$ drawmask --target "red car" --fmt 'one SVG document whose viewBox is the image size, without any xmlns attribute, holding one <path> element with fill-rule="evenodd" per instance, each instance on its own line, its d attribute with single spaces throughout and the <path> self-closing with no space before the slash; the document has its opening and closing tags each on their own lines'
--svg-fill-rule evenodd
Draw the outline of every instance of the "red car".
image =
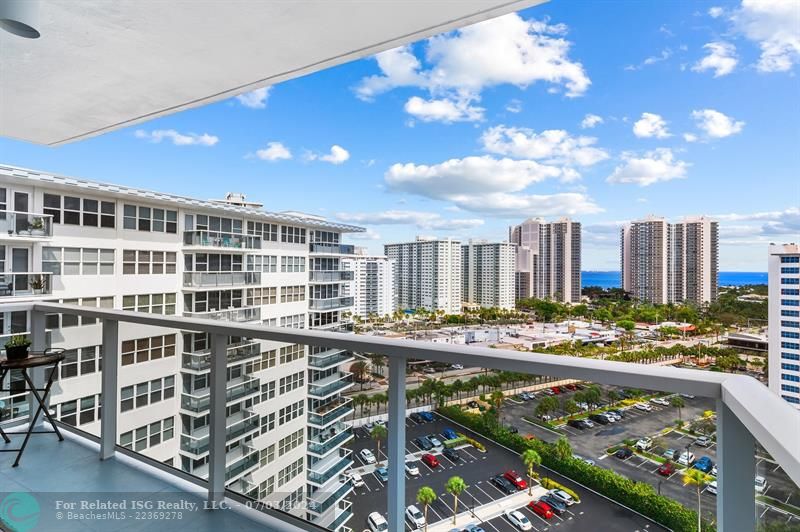
<svg viewBox="0 0 800 532">
<path fill-rule="evenodd" d="M 556 394 L 560 394 L 561 393 L 561 389 L 557 386 L 555 386 L 550 389 Z"/>
<path fill-rule="evenodd" d="M 674 465 L 670 462 L 666 462 L 658 468 L 658 474 L 667 477 L 671 476 L 676 470 Z"/>
<path fill-rule="evenodd" d="M 567 384 L 566 387 L 569 390 L 576 390 L 576 386 L 573 384 Z"/>
<path fill-rule="evenodd" d="M 439 461 L 438 460 L 434 455 L 427 453 L 423 455 L 422 454 L 421 460 L 427 465 L 431 468 L 435 468 L 439 465 Z"/>
<path fill-rule="evenodd" d="M 552 518 L 554 514 L 552 508 L 548 504 L 541 501 L 533 501 L 529 503 L 528 508 L 536 514 L 544 519 L 548 519 Z"/>
<path fill-rule="evenodd" d="M 518 490 L 524 490 L 528 488 L 526 481 L 519 475 L 513 470 L 507 470 L 503 475 L 503 477 L 513 484 Z"/>
</svg>

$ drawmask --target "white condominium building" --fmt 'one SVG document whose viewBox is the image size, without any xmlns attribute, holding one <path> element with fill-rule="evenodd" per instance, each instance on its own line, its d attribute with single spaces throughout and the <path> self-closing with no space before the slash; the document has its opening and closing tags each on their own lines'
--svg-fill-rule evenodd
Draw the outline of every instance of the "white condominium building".
<svg viewBox="0 0 800 532">
<path fill-rule="evenodd" d="M 661 217 L 650 216 L 644 219 L 627 223 L 621 228 L 620 255 L 622 288 L 640 301 L 660 304 L 690 302 L 700 305 L 716 301 L 718 293 L 718 223 L 706 217 L 687 218 L 674 224 Z"/>
<path fill-rule="evenodd" d="M 515 309 L 515 245 L 508 243 L 489 243 L 485 241 L 470 240 L 468 244 L 462 245 L 462 267 L 461 271 L 462 283 L 462 300 L 468 304 L 476 304 L 482 307 L 497 307 L 507 309 Z"/>
<path fill-rule="evenodd" d="M 461 241 L 450 239 L 430 239 L 418 237 L 412 242 L 385 245 L 385 254 L 393 263 L 394 290 L 396 299 L 396 308 L 401 310 L 422 308 L 431 311 L 443 311 L 447 313 L 461 313 L 462 292 L 461 273 Z"/>
<path fill-rule="evenodd" d="M 515 279 L 516 299 L 530 298 L 549 299 L 569 303 L 579 303 L 581 299 L 581 224 L 566 217 L 554 222 L 546 222 L 540 218 L 525 220 L 521 225 L 509 227 L 509 241 L 517 247 Z"/>
<path fill-rule="evenodd" d="M 769 248 L 768 262 L 769 342 L 768 362 L 769 385 L 770 389 L 787 401 L 800 408 L 800 246 L 793 243 L 781 245 L 771 244 Z"/>
<path fill-rule="evenodd" d="M 345 330 L 349 324 L 342 316 L 352 307 L 352 297 L 346 296 L 349 272 L 342 271 L 342 259 L 353 254 L 353 247 L 340 244 L 341 233 L 362 230 L 308 215 L 264 211 L 238 194 L 224 200 L 206 201 L 14 168 L 0 165 L 0 333 L 7 337 L 28 332 L 30 319 L 26 311 L 16 311 L 12 303 L 39 300 L 286 327 Z M 229 489 L 275 504 L 323 526 L 341 530 L 350 515 L 347 497 L 352 487 L 338 478 L 352 462 L 349 451 L 341 446 L 353 438 L 347 418 L 353 409 L 341 393 L 353 384 L 345 365 L 353 359 L 349 352 L 231 336 L 227 351 L 227 446 L 226 481 Z M 120 323 L 119 404 L 102 406 L 118 409 L 119 444 L 201 478 L 208 474 L 210 338 L 206 334 Z M 49 346 L 67 348 L 51 398 L 53 413 L 62 421 L 96 435 L 99 430 L 101 351 L 101 327 L 95 319 L 53 314 L 46 319 Z M 3 398 L 2 421 L 27 415 L 26 396 L 12 393 Z"/>
<path fill-rule="evenodd" d="M 366 319 L 373 317 L 391 315 L 395 309 L 393 270 L 392 261 L 385 256 L 368 255 L 365 248 L 356 247 L 355 254 L 343 260 L 344 269 L 351 273 L 353 282 L 350 284 L 351 294 L 354 300 L 353 305 L 353 315 Z"/>
</svg>

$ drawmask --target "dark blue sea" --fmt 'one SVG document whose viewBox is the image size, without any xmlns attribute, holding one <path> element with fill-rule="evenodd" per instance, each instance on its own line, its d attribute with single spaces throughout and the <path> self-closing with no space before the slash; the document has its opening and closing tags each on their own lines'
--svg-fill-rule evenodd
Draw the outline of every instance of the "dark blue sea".
<svg viewBox="0 0 800 532">
<path fill-rule="evenodd" d="M 719 272 L 719 286 L 738 286 L 750 284 L 767 284 L 768 276 L 766 272 Z M 607 288 L 620 287 L 620 271 L 582 271 L 582 286 L 599 286 L 603 288 Z"/>
</svg>

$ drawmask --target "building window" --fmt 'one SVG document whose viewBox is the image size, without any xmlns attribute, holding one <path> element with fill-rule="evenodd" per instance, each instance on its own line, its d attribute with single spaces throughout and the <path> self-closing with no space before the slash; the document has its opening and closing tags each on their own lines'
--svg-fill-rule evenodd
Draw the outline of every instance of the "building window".
<svg viewBox="0 0 800 532">
<path fill-rule="evenodd" d="M 301 458 L 286 467 L 280 470 L 278 474 L 278 487 L 279 487 L 288 482 L 295 477 L 303 472 L 303 468 L 304 458 Z"/>
<path fill-rule="evenodd" d="M 304 439 L 304 429 L 299 429 L 299 430 L 279 440 L 278 445 L 278 457 L 282 456 L 303 443 Z"/>
<path fill-rule="evenodd" d="M 264 401 L 272 399 L 275 397 L 275 381 L 271 381 L 261 385 L 261 401 Z"/>
<path fill-rule="evenodd" d="M 785 310 L 781 310 L 781 316 L 788 317 L 800 317 L 800 311 L 796 310 L 787 310 L 783 309 Z"/>
<path fill-rule="evenodd" d="M 781 377 L 782 380 L 785 380 L 793 382 L 800 382 L 800 376 L 796 375 L 786 374 L 782 374 Z"/>
<path fill-rule="evenodd" d="M 177 233 L 177 211 L 131 205 L 126 203 L 123 208 L 123 225 L 124 229 L 144 231 L 147 232 Z"/>
<path fill-rule="evenodd" d="M 168 315 L 174 315 L 176 311 L 176 293 L 166 293 L 164 294 L 149 294 L 127 295 L 123 296 L 123 310 Z"/>
<path fill-rule="evenodd" d="M 781 369 L 798 372 L 800 372 L 800 365 L 783 363 L 781 365 Z"/>
<path fill-rule="evenodd" d="M 305 346 L 298 344 L 294 344 L 280 348 L 280 364 L 284 364 L 303 358 L 304 356 Z"/>
<path fill-rule="evenodd" d="M 800 404 L 800 398 L 790 396 L 782 395 L 783 400 L 784 399 L 788 402 L 795 404 Z"/>
<path fill-rule="evenodd" d="M 46 329 L 54 329 L 91 325 L 96 323 L 96 318 L 86 317 L 80 317 L 76 315 L 58 314 L 46 314 Z M 76 299 L 64 299 L 57 301 L 60 303 L 103 308 L 113 308 L 113 297 L 91 297 Z"/>
<path fill-rule="evenodd" d="M 265 448 L 260 450 L 260 465 L 263 467 L 275 460 L 275 444 L 273 443 Z"/>
<path fill-rule="evenodd" d="M 164 419 L 122 434 L 120 437 L 120 444 L 124 447 L 139 452 L 149 447 L 155 446 L 174 437 L 174 418 L 170 417 Z"/>
<path fill-rule="evenodd" d="M 275 429 L 275 413 L 273 412 L 261 417 L 261 429 L 260 433 L 262 435 Z"/>
<path fill-rule="evenodd" d="M 247 255 L 247 271 L 255 271 L 273 273 L 277 271 L 277 256 L 267 255 Z"/>
<path fill-rule="evenodd" d="M 796 285 L 800 284 L 800 278 L 781 278 L 781 284 L 788 285 Z"/>
<path fill-rule="evenodd" d="M 54 275 L 113 275 L 115 255 L 114 249 L 42 247 L 42 271 L 50 272 Z"/>
<path fill-rule="evenodd" d="M 800 256 L 784 256 L 782 257 L 781 258 L 781 263 L 784 264 L 796 263 L 800 263 Z"/>
<path fill-rule="evenodd" d="M 796 354 L 784 352 L 781 353 L 781 358 L 789 360 L 800 361 L 800 354 Z"/>
<path fill-rule="evenodd" d="M 281 287 L 281 303 L 305 301 L 305 293 L 306 289 L 304 285 L 296 285 L 294 286 L 287 286 Z"/>
<path fill-rule="evenodd" d="M 282 256 L 281 259 L 281 272 L 290 273 L 305 272 L 305 257 L 295 256 Z"/>
<path fill-rule="evenodd" d="M 260 306 L 274 304 L 277 302 L 277 287 L 257 287 L 255 288 L 248 288 L 246 291 L 246 306 Z"/>
<path fill-rule="evenodd" d="M 782 384 L 781 386 L 781 390 L 796 393 L 800 393 L 800 387 L 786 384 Z"/>
<path fill-rule="evenodd" d="M 279 410 L 279 417 L 278 422 L 279 426 L 283 426 L 286 423 L 304 414 L 304 402 L 305 401 L 301 400 Z"/>
<path fill-rule="evenodd" d="M 781 322 L 781 326 L 784 327 L 796 328 L 800 328 L 800 322 L 795 321 L 783 320 Z"/>
<path fill-rule="evenodd" d="M 781 273 L 784 274 L 796 274 L 800 273 L 800 267 L 782 267 L 781 269 Z"/>
<path fill-rule="evenodd" d="M 304 384 L 304 372 L 303 371 L 284 377 L 280 379 L 279 395 L 282 395 L 303 386 Z"/>
<path fill-rule="evenodd" d="M 786 306 L 800 306 L 800 300 L 781 299 L 781 305 Z"/>
<path fill-rule="evenodd" d="M 781 331 L 781 337 L 786 338 L 796 339 L 800 339 L 800 333 L 796 332 L 786 331 Z"/>
<path fill-rule="evenodd" d="M 146 382 L 121 388 L 121 411 L 124 412 L 137 408 L 160 402 L 174 397 L 175 391 L 175 380 L 174 376 L 169 376 L 162 379 L 157 379 Z"/>
<path fill-rule="evenodd" d="M 276 224 L 248 221 L 247 224 L 247 234 L 249 235 L 261 237 L 265 241 L 277 241 L 278 237 L 278 225 Z"/>
<path fill-rule="evenodd" d="M 281 242 L 287 243 L 304 244 L 306 243 L 306 229 L 297 227 L 289 226 L 281 226 Z"/>
<path fill-rule="evenodd" d="M 114 202 L 68 196 L 61 196 L 56 194 L 44 193 L 43 198 L 43 213 L 51 215 L 54 223 L 62 223 L 68 225 L 81 225 L 91 227 L 114 228 L 116 206 Z"/>
<path fill-rule="evenodd" d="M 136 274 L 140 275 L 145 274 L 172 274 L 176 273 L 176 252 L 137 250 L 123 250 L 123 274 L 131 275 Z"/>
<path fill-rule="evenodd" d="M 174 356 L 176 351 L 176 334 L 169 335 L 149 337 L 123 341 L 121 348 L 121 366 L 130 365 L 136 363 L 141 363 L 168 357 Z"/>
<path fill-rule="evenodd" d="M 280 318 L 280 327 L 297 328 L 304 328 L 305 322 L 305 314 L 297 314 L 299 315 L 284 316 Z"/>
</svg>

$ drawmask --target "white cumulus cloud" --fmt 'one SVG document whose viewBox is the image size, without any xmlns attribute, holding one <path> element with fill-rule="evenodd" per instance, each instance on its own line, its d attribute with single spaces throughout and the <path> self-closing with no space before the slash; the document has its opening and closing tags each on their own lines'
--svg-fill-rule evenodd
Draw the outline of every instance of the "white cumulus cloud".
<svg viewBox="0 0 800 532">
<path fill-rule="evenodd" d="M 622 153 L 623 164 L 616 167 L 612 174 L 607 178 L 606 182 L 618 184 L 635 184 L 641 186 L 648 186 L 658 182 L 686 178 L 686 173 L 689 163 L 677 159 L 669 148 L 658 148 L 647 152 L 640 156 L 630 152 Z"/>
<path fill-rule="evenodd" d="M 714 70 L 714 78 L 724 76 L 730 74 L 735 68 L 738 63 L 738 59 L 736 55 L 736 49 L 734 45 L 729 43 L 720 41 L 708 43 L 702 47 L 709 53 L 691 67 L 692 71 L 701 72 L 708 70 Z"/>
<path fill-rule="evenodd" d="M 633 132 L 638 138 L 657 138 L 661 139 L 671 136 L 667 127 L 667 123 L 660 115 L 647 112 L 643 112 L 640 119 L 634 123 Z"/>
<path fill-rule="evenodd" d="M 694 110 L 690 116 L 697 121 L 697 127 L 705 133 L 709 138 L 724 138 L 741 132 L 746 122 L 736 120 L 718 111 L 711 109 L 704 109 L 702 110 Z"/>
<path fill-rule="evenodd" d="M 337 165 L 344 163 L 350 158 L 350 153 L 344 148 L 338 145 L 333 145 L 330 149 L 329 153 L 325 154 L 321 154 L 310 152 L 306 154 L 306 160 L 318 160 Z"/>
<path fill-rule="evenodd" d="M 708 13 L 709 16 L 713 18 L 717 18 L 723 15 L 725 10 L 721 7 L 717 6 L 712 6 L 714 7 L 709 8 Z"/>
<path fill-rule="evenodd" d="M 287 160 L 292 158 L 291 150 L 280 142 L 269 142 L 266 148 L 260 149 L 256 151 L 256 156 L 260 159 L 270 161 Z"/>
<path fill-rule="evenodd" d="M 603 123 L 604 121 L 602 117 L 594 114 L 586 114 L 581 122 L 580 127 L 583 129 L 590 129 L 595 127 Z"/>
<path fill-rule="evenodd" d="M 732 14 L 731 18 L 735 27 L 748 39 L 758 44 L 761 52 L 757 67 L 760 72 L 783 72 L 791 70 L 800 59 L 800 9 L 796 0 L 742 0 L 741 7 Z"/>
<path fill-rule="evenodd" d="M 262 109 L 266 107 L 266 102 L 269 96 L 271 89 L 270 85 L 236 96 L 237 101 L 246 107 L 256 109 Z"/>
<path fill-rule="evenodd" d="M 685 133 L 684 132 L 683 137 L 685 141 L 690 143 L 695 142 L 698 140 L 698 136 L 696 134 L 690 133 Z"/>
<path fill-rule="evenodd" d="M 483 119 L 485 109 L 471 105 L 473 100 L 469 98 L 453 99 L 449 98 L 435 99 L 424 99 L 417 96 L 413 96 L 406 103 L 404 108 L 407 113 L 424 122 L 438 121 L 448 123 L 466 121 L 479 121 Z"/>
<path fill-rule="evenodd" d="M 135 137 L 148 140 L 154 143 L 159 143 L 163 140 L 167 139 L 177 146 L 188 146 L 193 145 L 206 146 L 210 147 L 218 143 L 219 137 L 205 133 L 201 134 L 189 133 L 182 134 L 173 129 L 165 130 L 155 130 L 148 132 L 142 129 L 135 131 Z"/>
<path fill-rule="evenodd" d="M 505 108 L 506 111 L 513 113 L 518 113 L 522 111 L 522 102 L 517 99 L 513 99 L 508 102 Z"/>
</svg>

